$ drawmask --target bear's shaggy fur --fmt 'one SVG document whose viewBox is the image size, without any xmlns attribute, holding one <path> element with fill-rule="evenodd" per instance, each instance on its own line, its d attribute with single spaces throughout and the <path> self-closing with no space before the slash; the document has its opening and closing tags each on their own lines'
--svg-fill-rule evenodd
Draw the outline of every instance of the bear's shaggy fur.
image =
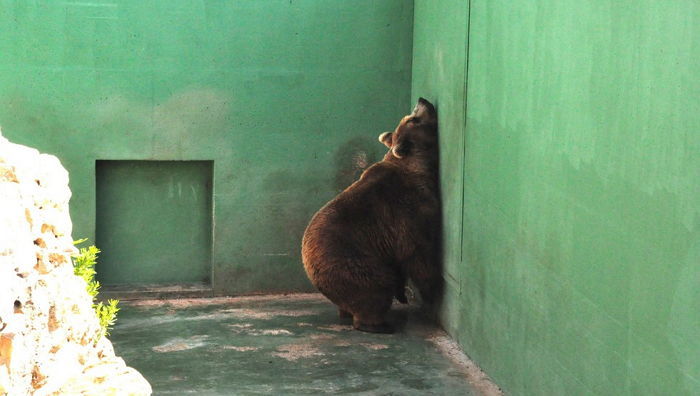
<svg viewBox="0 0 700 396">
<path fill-rule="evenodd" d="M 394 297 L 405 303 L 404 286 L 408 278 L 414 283 L 424 301 L 431 302 L 439 295 L 442 279 L 438 257 L 441 213 L 438 183 L 438 162 L 437 115 L 433 105 L 421 97 L 412 113 L 404 117 L 394 131 L 381 134 L 378 139 L 389 148 L 383 160 L 366 169 L 358 180 L 320 209 L 312 218 L 305 232 L 302 243 L 302 258 L 307 275 L 316 288 L 337 306 L 341 317 L 353 317 L 353 327 L 363 331 L 391 333 L 394 328 L 384 320 Z"/>
</svg>

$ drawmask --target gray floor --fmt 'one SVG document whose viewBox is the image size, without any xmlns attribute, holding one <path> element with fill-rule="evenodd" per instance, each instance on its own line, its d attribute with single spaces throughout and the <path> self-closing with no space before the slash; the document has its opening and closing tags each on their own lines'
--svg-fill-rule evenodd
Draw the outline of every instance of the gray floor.
<svg viewBox="0 0 700 396">
<path fill-rule="evenodd" d="M 149 300 L 134 302 L 122 302 L 117 323 L 110 336 L 116 351 L 131 366 L 139 370 L 150 382 L 156 395 L 257 395 L 350 394 L 373 395 L 464 395 L 479 394 L 469 385 L 470 366 L 460 363 L 453 346 L 446 346 L 451 358 L 445 354 L 447 337 L 423 318 L 416 309 L 404 306 L 393 308 L 391 319 L 399 328 L 395 334 L 371 334 L 355 331 L 338 319 L 335 307 L 319 294 L 303 295 L 167 300 Z"/>
</svg>

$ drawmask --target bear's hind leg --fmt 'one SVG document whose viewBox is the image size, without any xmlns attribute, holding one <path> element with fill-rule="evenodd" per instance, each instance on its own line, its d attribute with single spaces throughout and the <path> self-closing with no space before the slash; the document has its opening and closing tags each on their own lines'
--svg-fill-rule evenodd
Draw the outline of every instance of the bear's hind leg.
<svg viewBox="0 0 700 396">
<path fill-rule="evenodd" d="M 376 318 L 371 316 L 361 315 L 355 315 L 353 319 L 353 327 L 357 330 L 366 332 L 377 333 L 382 333 L 389 334 L 394 333 L 394 327 L 385 321 L 383 317 Z"/>
<path fill-rule="evenodd" d="M 418 289 L 423 302 L 430 304 L 435 304 L 442 294 L 443 280 L 439 268 L 434 261 L 426 260 L 422 255 L 417 255 L 403 263 L 407 270 L 408 275 Z"/>
<path fill-rule="evenodd" d="M 352 320 L 353 316 L 350 312 L 345 310 L 341 308 L 338 308 L 338 316 L 341 321 Z"/>
<path fill-rule="evenodd" d="M 327 264 L 334 269 L 325 280 L 315 283 L 322 293 L 338 307 L 339 318 L 343 319 L 346 315 L 353 317 L 353 326 L 356 330 L 379 333 L 393 333 L 393 327 L 386 323 L 384 316 L 390 309 L 397 287 L 398 280 L 396 271 L 379 259 L 365 256 L 361 257 L 338 259 L 338 263 L 333 265 Z"/>
<path fill-rule="evenodd" d="M 353 310 L 353 327 L 358 330 L 367 332 L 378 333 L 393 333 L 395 328 L 386 321 L 385 317 L 391 306 L 393 295 L 388 293 L 385 295 L 377 296 L 365 299 L 363 304 L 358 304 L 357 309 Z"/>
</svg>

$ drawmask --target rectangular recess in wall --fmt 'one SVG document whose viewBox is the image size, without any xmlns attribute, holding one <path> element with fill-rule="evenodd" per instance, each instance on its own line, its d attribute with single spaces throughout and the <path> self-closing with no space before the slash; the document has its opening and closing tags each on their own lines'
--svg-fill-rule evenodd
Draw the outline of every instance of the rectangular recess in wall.
<svg viewBox="0 0 700 396">
<path fill-rule="evenodd" d="M 102 251 L 96 268 L 98 281 L 106 285 L 133 284 L 211 283 L 212 204 L 213 161 L 167 161 L 97 160 L 96 168 L 96 244 Z"/>
</svg>

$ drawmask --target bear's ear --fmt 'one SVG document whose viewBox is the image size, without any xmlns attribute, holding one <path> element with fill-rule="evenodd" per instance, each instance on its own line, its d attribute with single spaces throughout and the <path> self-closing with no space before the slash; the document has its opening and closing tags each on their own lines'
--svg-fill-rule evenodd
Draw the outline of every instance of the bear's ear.
<svg viewBox="0 0 700 396">
<path fill-rule="evenodd" d="M 381 134 L 380 134 L 378 138 L 378 140 L 389 148 L 391 148 L 392 142 L 392 132 L 385 132 Z"/>
<path fill-rule="evenodd" d="M 435 108 L 430 102 L 425 99 L 421 97 L 418 101 L 412 113 L 413 117 L 418 118 L 421 123 L 425 123 L 432 124 L 437 122 L 437 113 Z"/>
</svg>

